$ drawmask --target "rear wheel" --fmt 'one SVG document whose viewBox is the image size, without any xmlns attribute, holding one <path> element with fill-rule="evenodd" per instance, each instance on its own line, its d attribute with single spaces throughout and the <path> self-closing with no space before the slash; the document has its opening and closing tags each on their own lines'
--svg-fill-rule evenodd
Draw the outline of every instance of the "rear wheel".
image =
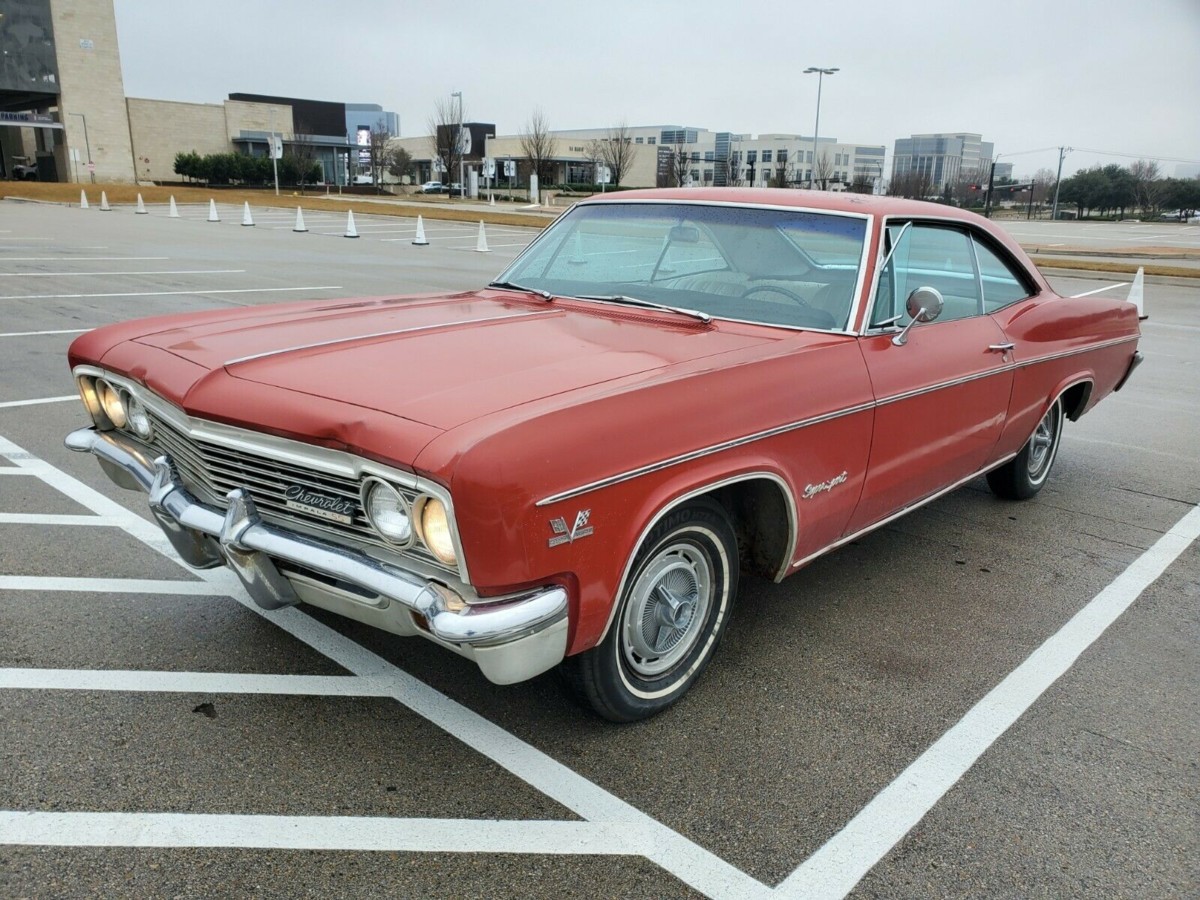
<svg viewBox="0 0 1200 900">
<path fill-rule="evenodd" d="M 609 633 L 600 645 L 565 661 L 575 668 L 569 677 L 598 713 L 611 721 L 626 722 L 647 718 L 670 706 L 692 686 L 710 662 L 728 619 L 737 589 L 739 571 L 736 539 L 727 515 L 717 503 L 701 499 L 675 509 L 651 530 L 638 552 Z"/>
<path fill-rule="evenodd" d="M 996 495 L 1004 499 L 1021 500 L 1031 498 L 1039 492 L 1045 483 L 1055 459 L 1062 434 L 1064 415 L 1061 399 L 1056 399 L 1036 428 L 1030 439 L 1014 459 L 989 473 L 987 477 L 989 486 Z"/>
</svg>

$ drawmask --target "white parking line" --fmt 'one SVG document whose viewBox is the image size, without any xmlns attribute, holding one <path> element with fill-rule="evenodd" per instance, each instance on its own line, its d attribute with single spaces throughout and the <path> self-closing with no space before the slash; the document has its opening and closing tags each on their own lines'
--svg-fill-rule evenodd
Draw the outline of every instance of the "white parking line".
<svg viewBox="0 0 1200 900">
<path fill-rule="evenodd" d="M 117 526 L 116 522 L 100 516 L 88 515 L 44 514 L 0 513 L 0 524 L 44 525 L 57 526 Z"/>
<path fill-rule="evenodd" d="M 0 263 L 6 262 L 29 261 L 145 261 L 167 261 L 169 257 L 161 256 L 139 257 L 83 257 L 55 256 L 53 257 L 0 257 Z"/>
<path fill-rule="evenodd" d="M 57 330 L 28 332 L 6 333 L 0 333 L 0 338 L 15 337 L 37 336 L 67 334 L 73 334 L 84 333 L 93 329 L 72 329 L 70 330 Z"/>
<path fill-rule="evenodd" d="M 223 587 L 211 584 L 206 581 L 184 581 L 114 578 L 2 575 L 0 579 L 0 590 L 62 592 L 218 596 L 228 593 Z"/>
<path fill-rule="evenodd" d="M 6 272 L 0 273 L 0 277 L 26 278 L 33 277 L 75 277 L 84 276 L 88 277 L 107 276 L 179 275 L 245 273 L 246 269 L 212 269 L 210 270 L 164 270 L 142 271 L 116 271 L 82 272 L 71 271 L 63 272 Z"/>
<path fill-rule="evenodd" d="M 0 296 L 0 300 L 61 299 L 142 297 L 147 296 L 204 295 L 259 293 L 328 290 L 341 290 L 342 286 L 311 286 L 243 289 L 197 289 L 178 291 L 136 292 L 26 295 L 16 295 Z"/>
<path fill-rule="evenodd" d="M 989 693 L 864 808 L 851 822 L 791 874 L 776 890 L 780 897 L 843 898 L 933 807 L 1042 694 L 1072 667 L 1081 654 L 1200 536 L 1200 507 L 1194 507 L 1111 583 Z"/>
<path fill-rule="evenodd" d="M 10 401 L 0 402 L 0 409 L 7 408 L 39 405 L 52 403 L 63 402 L 74 400 L 79 400 L 79 394 L 35 399 L 15 401 Z"/>
<path fill-rule="evenodd" d="M 409 819 L 377 817 L 153 814 L 149 813 L 67 813 L 0 811 L 0 843 L 45 846 L 147 847 L 225 847 L 279 849 L 580 855 L 641 855 L 645 841 L 653 837 L 624 823 L 478 820 L 466 819 Z"/>
<path fill-rule="evenodd" d="M 387 696 L 388 686 L 371 678 L 348 675 L 332 676 L 155 671 L 137 670 L 74 670 L 31 668 L 0 669 L 0 689 L 194 693 L 205 694 L 252 694 L 369 697 Z"/>
<path fill-rule="evenodd" d="M 1128 282 L 1120 282 L 1108 285 L 1104 287 L 1074 295 L 1071 295 L 1069 299 L 1082 298 L 1114 289 L 1120 287 L 1128 287 L 1130 283 Z"/>
</svg>

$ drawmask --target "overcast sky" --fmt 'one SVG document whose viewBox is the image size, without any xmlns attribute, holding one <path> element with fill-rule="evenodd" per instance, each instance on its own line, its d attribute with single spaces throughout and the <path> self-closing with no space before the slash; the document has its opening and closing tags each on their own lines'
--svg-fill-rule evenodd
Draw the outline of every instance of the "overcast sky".
<svg viewBox="0 0 1200 900">
<path fill-rule="evenodd" d="M 1126 164 L 1139 156 L 1160 158 L 1164 174 L 1173 175 L 1180 160 L 1200 167 L 1200 0 L 999 0 L 852 0 L 839 2 L 704 0 L 605 0 L 585 3 L 556 0 L 417 2 L 410 0 L 203 0 L 187 3 L 158 0 L 114 0 L 127 96 L 218 103 L 233 91 L 377 104 L 400 115 L 402 136 L 424 135 L 435 101 L 462 90 L 467 120 L 494 122 L 500 135 L 520 132 L 536 106 L 542 109 L 552 129 L 671 124 L 755 134 L 782 132 L 812 135 L 818 76 L 801 74 L 809 66 L 841 68 L 822 82 L 820 133 L 847 142 L 886 145 L 890 159 L 895 139 L 919 132 L 979 132 L 1020 175 L 1056 166 L 1061 143 L 1077 148 L 1065 158 L 1065 174 L 1098 162 Z"/>
</svg>

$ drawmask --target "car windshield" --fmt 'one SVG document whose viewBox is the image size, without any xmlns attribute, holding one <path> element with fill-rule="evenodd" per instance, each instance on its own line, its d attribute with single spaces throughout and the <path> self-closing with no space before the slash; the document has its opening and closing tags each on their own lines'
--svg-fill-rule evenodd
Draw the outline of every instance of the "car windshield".
<svg viewBox="0 0 1200 900">
<path fill-rule="evenodd" d="M 818 212 L 720 205 L 630 202 L 581 205 L 562 217 L 496 281 L 554 295 L 620 302 L 634 300 L 704 313 L 714 317 L 774 325 L 844 331 L 850 315 L 854 289 L 863 256 L 867 222 L 864 218 Z"/>
</svg>

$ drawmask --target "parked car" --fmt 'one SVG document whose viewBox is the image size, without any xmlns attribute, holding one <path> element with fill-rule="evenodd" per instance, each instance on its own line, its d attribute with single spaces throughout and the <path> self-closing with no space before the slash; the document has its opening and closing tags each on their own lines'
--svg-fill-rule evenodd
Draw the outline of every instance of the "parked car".
<svg viewBox="0 0 1200 900">
<path fill-rule="evenodd" d="M 39 177 L 38 168 L 35 162 L 31 157 L 25 156 L 13 156 L 12 176 L 14 180 L 32 180 L 36 181 Z"/>
<path fill-rule="evenodd" d="M 374 180 L 372 176 L 368 174 L 358 174 L 353 177 L 353 185 L 374 185 Z"/>
<path fill-rule="evenodd" d="M 444 185 L 439 181 L 428 181 L 423 184 L 420 189 L 420 192 L 425 194 L 436 193 L 442 193 L 445 189 Z"/>
<path fill-rule="evenodd" d="M 1049 479 L 1065 426 L 1123 385 L 1139 361 L 1139 308 L 1104 296 L 1061 298 L 1006 233 L 979 216 L 940 205 L 863 195 L 727 188 L 628 192 L 584 201 L 558 219 L 491 284 L 469 294 L 309 302 L 183 314 L 101 327 L 75 340 L 68 355 L 92 424 L 67 436 L 69 448 L 93 453 L 116 483 L 149 493 L 149 507 L 182 558 L 195 567 L 228 565 L 264 608 L 308 602 L 400 635 L 419 635 L 473 660 L 491 682 L 515 683 L 560 665 L 598 713 L 617 722 L 645 718 L 676 702 L 705 671 L 731 618 L 741 574 L 753 571 L 780 581 L 815 559 L 980 476 L 1004 499 L 1032 498 Z"/>
</svg>

